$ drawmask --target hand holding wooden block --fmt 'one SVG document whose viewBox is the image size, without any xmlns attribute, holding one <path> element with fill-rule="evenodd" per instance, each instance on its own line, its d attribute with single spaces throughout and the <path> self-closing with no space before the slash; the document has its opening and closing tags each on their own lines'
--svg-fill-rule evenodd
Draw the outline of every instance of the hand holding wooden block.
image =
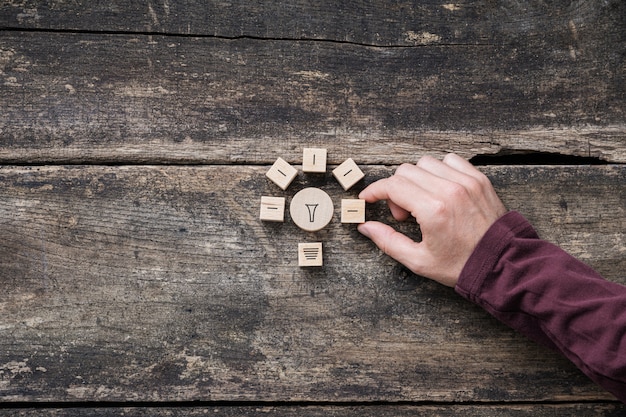
<svg viewBox="0 0 626 417">
<path fill-rule="evenodd" d="M 283 190 L 285 190 L 297 175 L 298 171 L 286 161 L 279 157 L 266 174 L 267 177 L 271 180 Z"/>
<path fill-rule="evenodd" d="M 350 188 L 365 176 L 364 174 L 357 165 L 352 158 L 349 158 L 331 172 L 333 175 L 341 185 L 346 192 Z"/>
<path fill-rule="evenodd" d="M 265 221 L 280 222 L 284 222 L 285 197 L 276 197 L 262 196 L 261 199 L 260 215 L 260 219 Z"/>
</svg>

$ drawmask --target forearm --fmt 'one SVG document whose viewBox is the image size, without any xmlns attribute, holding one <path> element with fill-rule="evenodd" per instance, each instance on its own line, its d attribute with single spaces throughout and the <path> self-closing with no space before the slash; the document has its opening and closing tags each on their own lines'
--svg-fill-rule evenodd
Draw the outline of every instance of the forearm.
<svg viewBox="0 0 626 417">
<path fill-rule="evenodd" d="M 487 232 L 464 267 L 455 290 L 464 297 L 484 308 L 498 319 L 536 341 L 549 346 L 561 352 L 592 379 L 626 403 L 626 287 L 605 280 L 585 264 L 575 259 L 559 248 L 539 238 L 528 222 L 518 213 L 510 212 L 498 220 Z"/>
</svg>

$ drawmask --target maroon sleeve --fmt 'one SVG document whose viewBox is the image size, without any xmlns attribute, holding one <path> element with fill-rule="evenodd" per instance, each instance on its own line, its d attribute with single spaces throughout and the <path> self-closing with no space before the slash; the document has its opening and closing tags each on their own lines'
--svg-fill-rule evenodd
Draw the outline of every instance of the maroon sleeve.
<svg viewBox="0 0 626 417">
<path fill-rule="evenodd" d="M 540 239 L 528 221 L 517 212 L 509 212 L 491 226 L 465 265 L 455 289 L 460 295 L 482 307 L 501 321 L 529 337 L 562 353 L 593 380 L 622 401 L 626 403 L 626 287 L 606 280 L 588 266 L 552 244 Z"/>
</svg>

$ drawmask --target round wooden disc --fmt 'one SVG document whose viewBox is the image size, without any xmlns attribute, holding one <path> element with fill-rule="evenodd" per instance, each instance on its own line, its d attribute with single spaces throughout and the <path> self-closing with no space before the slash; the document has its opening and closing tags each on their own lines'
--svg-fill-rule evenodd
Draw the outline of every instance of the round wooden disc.
<svg viewBox="0 0 626 417">
<path fill-rule="evenodd" d="M 329 195 L 321 189 L 310 187 L 312 188 L 306 188 L 297 193 L 292 199 L 290 205 L 290 215 L 295 224 L 303 230 L 312 232 L 320 230 L 326 226 L 332 220 L 334 209 L 332 201 Z"/>
</svg>

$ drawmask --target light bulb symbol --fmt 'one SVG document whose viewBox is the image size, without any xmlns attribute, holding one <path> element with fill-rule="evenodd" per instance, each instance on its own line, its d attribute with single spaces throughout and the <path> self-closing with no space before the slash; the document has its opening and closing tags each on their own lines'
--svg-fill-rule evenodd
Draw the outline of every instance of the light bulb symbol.
<svg viewBox="0 0 626 417">
<path fill-rule="evenodd" d="M 296 194 L 292 199 L 290 206 L 290 212 L 292 219 L 297 226 L 306 231 L 314 232 L 320 230 L 326 226 L 332 219 L 334 210 L 332 201 L 329 195 L 319 188 L 305 188 Z"/>
<path fill-rule="evenodd" d="M 305 204 L 308 210 L 309 216 L 309 221 L 312 223 L 316 222 L 315 221 L 315 211 L 319 204 Z"/>
</svg>

